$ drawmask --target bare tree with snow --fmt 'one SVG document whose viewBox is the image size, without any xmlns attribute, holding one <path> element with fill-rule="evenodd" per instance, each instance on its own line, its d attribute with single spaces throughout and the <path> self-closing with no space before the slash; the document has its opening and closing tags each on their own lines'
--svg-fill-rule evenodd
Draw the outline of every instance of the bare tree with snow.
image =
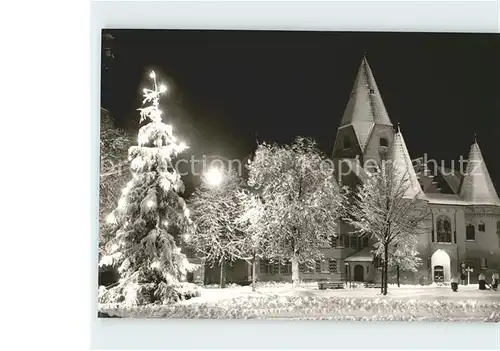
<svg viewBox="0 0 500 351">
<path fill-rule="evenodd" d="M 249 177 L 248 184 L 260 192 L 263 208 L 261 227 L 268 239 L 267 249 L 269 258 L 276 260 L 290 260 L 292 267 L 292 280 L 294 287 L 299 281 L 299 263 L 323 257 L 320 249 L 329 246 L 329 239 L 335 235 L 336 227 L 343 205 L 344 197 L 334 178 L 333 166 L 318 150 L 314 141 L 299 136 L 291 145 L 282 146 L 265 144 L 259 144 L 253 159 L 249 164 Z"/>
<path fill-rule="evenodd" d="M 196 230 L 194 234 L 189 237 L 188 244 L 196 250 L 200 257 L 204 259 L 208 264 L 220 266 L 220 287 L 224 288 L 225 272 L 225 264 L 240 259 L 248 259 L 245 247 L 245 236 L 236 221 L 240 212 L 239 196 L 241 187 L 241 181 L 236 173 L 213 169 L 206 174 L 200 187 L 194 193 L 189 201 Z M 217 183 L 213 182 L 215 176 Z"/>
<path fill-rule="evenodd" d="M 264 204 L 260 195 L 252 189 L 247 189 L 240 192 L 239 197 L 239 214 L 236 222 L 244 234 L 244 242 L 243 246 L 252 268 L 252 291 L 256 291 L 256 265 L 257 261 L 266 257 L 267 249 L 269 240 L 267 226 L 267 222 L 265 217 Z"/>
<path fill-rule="evenodd" d="M 419 235 L 426 232 L 427 226 L 426 220 L 430 214 L 426 201 L 421 198 L 421 192 L 415 189 L 411 175 L 407 169 L 400 167 L 398 160 L 391 158 L 381 162 L 378 168 L 367 176 L 363 183 L 354 192 L 353 204 L 350 209 L 346 221 L 351 224 L 360 235 L 370 234 L 375 242 L 374 246 L 376 255 L 382 258 L 382 294 L 387 295 L 387 285 L 388 268 L 393 254 L 392 258 L 395 265 L 408 264 L 413 265 L 415 261 L 407 262 L 401 256 L 410 252 L 412 256 L 416 256 L 416 241 Z"/>
<path fill-rule="evenodd" d="M 412 272 L 416 272 L 422 264 L 422 260 L 419 256 L 419 253 L 417 249 L 418 239 L 418 235 L 411 235 L 406 242 L 405 245 L 397 244 L 392 246 L 392 247 L 389 251 L 389 262 L 388 264 L 390 269 L 396 272 L 396 282 L 399 288 L 400 284 L 400 271 Z"/>
</svg>

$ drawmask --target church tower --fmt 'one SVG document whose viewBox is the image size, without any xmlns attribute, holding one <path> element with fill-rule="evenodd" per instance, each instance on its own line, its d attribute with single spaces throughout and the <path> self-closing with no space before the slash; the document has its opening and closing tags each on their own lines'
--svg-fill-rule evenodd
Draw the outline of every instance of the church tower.
<svg viewBox="0 0 500 351">
<path fill-rule="evenodd" d="M 463 180 L 460 192 L 460 196 L 463 200 L 472 205 L 493 205 L 500 206 L 500 200 L 495 189 L 489 173 L 479 146 L 476 139 L 470 149 L 468 158 L 467 167 Z"/>
<path fill-rule="evenodd" d="M 338 129 L 332 156 L 333 159 L 350 159 L 359 157 L 362 164 L 368 160 L 375 160 L 377 164 L 392 144 L 394 137 L 394 132 L 392 123 L 388 115 L 379 90 L 370 67 L 365 56 L 363 58 L 339 128 Z"/>
</svg>

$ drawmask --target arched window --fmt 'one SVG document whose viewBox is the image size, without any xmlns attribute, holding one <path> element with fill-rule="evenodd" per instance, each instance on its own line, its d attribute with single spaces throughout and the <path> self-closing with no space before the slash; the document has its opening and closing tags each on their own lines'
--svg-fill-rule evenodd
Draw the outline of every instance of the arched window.
<svg viewBox="0 0 500 351">
<path fill-rule="evenodd" d="M 466 240 L 470 241 L 474 241 L 475 239 L 475 228 L 473 224 L 468 224 L 466 227 Z"/>
<path fill-rule="evenodd" d="M 437 242 L 442 242 L 451 243 L 451 222 L 449 218 L 445 216 L 439 216 L 437 220 Z"/>
<path fill-rule="evenodd" d="M 388 139 L 386 138 L 380 138 L 380 146 L 383 147 L 388 147 L 389 145 Z"/>
</svg>

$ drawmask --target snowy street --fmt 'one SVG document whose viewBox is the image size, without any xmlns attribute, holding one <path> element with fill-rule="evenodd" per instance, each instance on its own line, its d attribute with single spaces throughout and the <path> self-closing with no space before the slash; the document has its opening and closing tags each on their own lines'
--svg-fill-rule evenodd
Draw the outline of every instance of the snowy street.
<svg viewBox="0 0 500 351">
<path fill-rule="evenodd" d="M 257 291 L 252 293 L 250 286 L 232 286 L 222 289 L 211 287 L 201 288 L 201 296 L 184 301 L 172 306 L 150 306 L 118 311 L 111 309 L 102 309 L 120 316 L 137 317 L 192 318 L 244 318 L 273 319 L 317 319 L 382 321 L 387 320 L 424 321 L 465 321 L 472 322 L 485 321 L 496 322 L 500 321 L 500 291 L 479 291 L 477 285 L 462 287 L 455 294 L 449 287 L 433 286 L 390 286 L 388 296 L 381 296 L 379 289 L 359 287 L 351 289 L 335 290 L 319 290 L 314 283 L 304 284 L 294 289 L 288 283 L 271 283 L 258 286 Z"/>
</svg>

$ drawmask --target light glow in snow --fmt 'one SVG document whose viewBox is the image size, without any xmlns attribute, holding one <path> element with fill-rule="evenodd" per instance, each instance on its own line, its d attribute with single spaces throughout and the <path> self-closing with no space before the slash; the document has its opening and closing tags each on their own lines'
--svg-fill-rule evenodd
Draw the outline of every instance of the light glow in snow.
<svg viewBox="0 0 500 351">
<path fill-rule="evenodd" d="M 204 177 L 206 182 L 210 185 L 213 186 L 219 186 L 222 182 L 223 178 L 223 174 L 220 170 L 216 168 L 211 168 L 213 169 L 210 169 L 206 172 Z"/>
<path fill-rule="evenodd" d="M 109 224 L 115 224 L 116 222 L 116 218 L 113 212 L 111 212 L 106 218 L 106 222 Z"/>
</svg>

